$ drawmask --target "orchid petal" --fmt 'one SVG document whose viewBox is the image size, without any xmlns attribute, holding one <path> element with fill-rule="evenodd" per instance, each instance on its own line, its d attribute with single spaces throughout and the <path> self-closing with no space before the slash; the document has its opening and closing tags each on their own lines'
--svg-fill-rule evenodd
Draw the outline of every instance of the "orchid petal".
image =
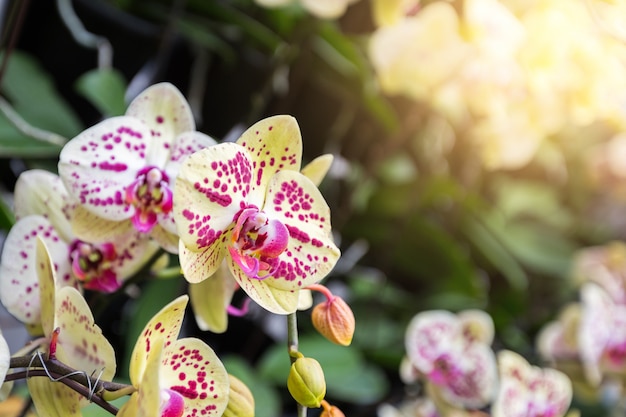
<svg viewBox="0 0 626 417">
<path fill-rule="evenodd" d="M 331 238 L 330 210 L 319 190 L 310 180 L 298 172 L 292 171 L 279 171 L 272 179 L 269 185 L 266 201 L 263 210 L 269 218 L 281 221 L 288 228 L 290 237 L 287 248 L 279 257 L 277 270 L 269 277 L 264 280 L 272 286 L 282 290 L 297 290 L 319 281 L 329 273 L 341 255 Z M 239 282 L 244 290 L 247 285 Z"/>
<path fill-rule="evenodd" d="M 214 351 L 202 341 L 196 338 L 185 338 L 174 341 L 165 348 L 162 361 L 161 374 L 162 387 L 168 388 L 184 396 L 185 410 L 185 415 L 221 416 L 227 405 L 228 401 L 229 382 L 226 370 Z"/>
<path fill-rule="evenodd" d="M 299 292 L 297 289 L 287 290 L 282 290 L 271 285 L 272 278 L 268 277 L 264 279 L 249 278 L 231 256 L 227 258 L 230 270 L 237 282 L 250 298 L 265 309 L 275 314 L 282 314 L 280 315 L 290 314 L 296 311 L 298 307 L 299 297 Z"/>
<path fill-rule="evenodd" d="M 109 220 L 99 216 L 80 205 L 75 207 L 74 214 L 71 221 L 73 234 L 79 239 L 87 242 L 98 243 L 111 241 L 120 236 L 126 236 L 133 232 L 134 228 L 130 219 L 122 221 L 117 221 Z"/>
<path fill-rule="evenodd" d="M 70 388 L 59 382 L 52 382 L 47 378 L 41 377 L 27 378 L 28 390 L 37 411 L 38 417 L 81 417 L 80 395 Z"/>
<path fill-rule="evenodd" d="M 489 314 L 481 310 L 471 309 L 459 312 L 457 316 L 459 320 L 461 328 L 464 338 L 471 342 L 478 342 L 490 345 L 493 341 L 495 330 L 493 320 Z"/>
<path fill-rule="evenodd" d="M 38 304 L 40 307 L 40 318 L 43 334 L 46 338 L 50 338 L 54 330 L 55 312 L 56 304 L 55 300 L 56 294 L 56 279 L 50 254 L 45 242 L 42 238 L 38 237 L 36 241 L 35 256 L 35 264 L 32 269 L 36 269 L 39 297 Z"/>
<path fill-rule="evenodd" d="M 159 249 L 159 245 L 146 236 L 138 233 L 130 233 L 132 234 L 118 236 L 111 242 L 114 246 L 117 253 L 111 268 L 115 272 L 118 281 L 124 281 L 131 277 L 143 267 L 146 263 Z"/>
<path fill-rule="evenodd" d="M 0 385 L 2 385 L 4 381 L 7 372 L 10 366 L 10 356 L 11 356 L 8 344 L 7 344 L 6 340 L 0 330 Z M 0 394 L 0 400 L 2 400 L 1 396 Z"/>
<path fill-rule="evenodd" d="M 56 298 L 55 322 L 54 327 L 60 329 L 57 341 L 57 350 L 56 355 L 59 360 L 73 368 L 82 370 L 90 374 L 98 374 L 100 379 L 110 381 L 115 374 L 116 366 L 115 351 L 103 334 L 100 328 L 95 324 L 93 316 L 84 298 L 75 288 L 65 287 L 57 291 Z"/>
<path fill-rule="evenodd" d="M 199 283 L 191 283 L 189 286 L 189 293 L 191 306 L 193 310 L 198 327 L 204 331 L 210 331 L 216 333 L 222 333 L 226 331 L 228 324 L 228 319 L 227 308 L 231 303 L 236 287 L 236 283 L 229 270 L 226 264 L 222 263 L 215 274 L 207 279 Z"/>
<path fill-rule="evenodd" d="M 432 310 L 417 314 L 411 321 L 407 327 L 405 339 L 405 346 L 407 355 L 415 367 L 420 371 L 425 374 L 431 371 L 433 362 L 447 349 L 451 346 L 453 337 L 458 330 L 458 323 L 454 314 L 443 310 Z"/>
<path fill-rule="evenodd" d="M 578 334 L 578 342 L 580 358 L 583 363 L 588 380 L 593 385 L 599 384 L 601 379 L 601 372 L 599 368 L 599 362 L 610 340 L 612 331 L 612 317 L 614 313 L 614 305 L 612 300 L 608 294 L 600 287 L 594 284 L 588 283 L 581 288 L 581 294 L 582 304 L 580 326 Z"/>
<path fill-rule="evenodd" d="M 298 305 L 297 309 L 302 311 L 307 310 L 313 306 L 313 300 L 312 291 L 310 290 L 304 289 L 299 291 Z"/>
<path fill-rule="evenodd" d="M 175 140 L 181 133 L 195 130 L 195 122 L 189 105 L 182 93 L 170 83 L 158 83 L 147 88 L 129 104 L 125 116 L 130 116 L 139 120 L 144 124 L 150 134 L 147 151 L 147 165 L 153 165 L 159 167 L 164 167 L 170 158 L 171 150 Z"/>
<path fill-rule="evenodd" d="M 61 240 L 56 231 L 47 219 L 41 216 L 32 215 L 20 219 L 11 229 L 5 241 L 0 263 L 0 300 L 10 313 L 23 323 L 36 324 L 40 323 L 40 315 L 39 286 L 35 261 L 36 257 L 36 243 L 38 235 L 44 240 L 51 254 L 59 281 L 57 286 L 70 285 L 76 285 L 71 273 L 67 243 Z"/>
<path fill-rule="evenodd" d="M 246 130 L 236 142 L 247 149 L 252 161 L 254 173 L 251 183 L 253 187 L 251 199 L 263 198 L 262 194 L 256 197 L 255 193 L 264 193 L 267 185 L 274 174 L 281 170 L 288 170 L 299 171 L 302 157 L 302 140 L 299 127 L 295 118 L 285 115 L 280 115 L 263 119 Z"/>
<path fill-rule="evenodd" d="M 547 368 L 543 369 L 530 366 L 522 356 L 512 351 L 503 350 L 498 353 L 498 363 L 500 370 L 500 384 L 499 393 L 491 408 L 492 416 L 497 417 L 537 417 L 547 415 L 555 417 L 563 416 L 568 409 L 572 396 L 572 387 L 569 378 L 559 371 Z"/>
<path fill-rule="evenodd" d="M 180 238 L 189 249 L 197 251 L 220 243 L 220 237 L 231 224 L 237 212 L 249 204 L 256 204 L 248 198 L 254 187 L 251 183 L 252 173 L 252 164 L 249 153 L 239 145 L 231 143 L 222 143 L 197 152 L 186 159 L 181 167 L 176 182 L 174 196 L 174 215 Z M 262 199 L 255 202 L 260 207 Z M 206 275 L 213 274 L 214 270 Z"/>
<path fill-rule="evenodd" d="M 191 251 L 185 247 L 183 241 L 180 239 L 179 250 L 179 261 L 186 280 L 191 283 L 199 283 L 206 279 L 210 279 L 210 276 L 216 272 L 226 253 L 226 249 L 225 240 L 229 233 L 224 233 L 215 244 L 198 252 Z"/>
<path fill-rule="evenodd" d="M 120 221 L 130 218 L 134 214 L 134 210 L 124 199 L 126 187 L 135 181 L 138 171 L 146 166 L 147 145 L 150 139 L 150 132 L 143 123 L 133 117 L 121 116 L 108 119 L 84 131 L 65 145 L 60 154 L 59 173 L 65 184 L 69 193 L 88 209 L 101 217 L 111 220 Z"/>
<path fill-rule="evenodd" d="M 310 162 L 304 167 L 299 171 L 304 175 L 312 181 L 316 186 L 320 185 L 330 168 L 334 159 L 333 154 L 326 154 L 319 156 Z"/>
<path fill-rule="evenodd" d="M 341 1 L 337 0 L 301 0 L 304 7 L 314 16 L 325 19 L 335 19 L 341 16 L 346 12 L 348 5 L 348 1 L 346 0 Z"/>
<path fill-rule="evenodd" d="M 158 243 L 161 248 L 170 253 L 176 254 L 179 250 L 179 236 L 175 234 L 168 231 L 164 228 L 157 224 L 152 230 L 150 236 Z"/>
<path fill-rule="evenodd" d="M 70 222 L 70 217 L 74 205 L 60 177 L 50 172 L 43 170 L 36 169 L 23 172 L 19 177 L 15 185 L 14 198 L 14 209 L 17 220 L 30 215 L 40 215 L 48 219 L 62 239 L 67 242 L 73 239 Z"/>
<path fill-rule="evenodd" d="M 473 343 L 467 347 L 453 357 L 451 361 L 461 369 L 462 374 L 456 377 L 448 379 L 445 385 L 439 387 L 442 395 L 450 404 L 459 405 L 465 408 L 476 409 L 483 407 L 492 401 L 496 393 L 498 375 L 496 357 L 492 350 L 488 345 L 480 343 Z"/>
<path fill-rule="evenodd" d="M 169 160 L 165 166 L 165 171 L 169 178 L 176 178 L 180 169 L 180 166 L 187 157 L 196 152 L 217 144 L 217 142 L 211 137 L 201 132 L 195 131 L 189 131 L 181 134 L 178 137 L 172 148 Z"/>
<path fill-rule="evenodd" d="M 142 380 L 152 345 L 154 339 L 164 340 L 165 349 L 177 338 L 180 331 L 185 310 L 188 300 L 188 296 L 182 295 L 165 306 L 146 324 L 135 345 L 132 353 L 129 373 L 131 382 L 135 385 Z"/>
<path fill-rule="evenodd" d="M 139 417 L 140 415 L 139 394 L 133 393 L 127 401 L 125 402 L 116 415 L 116 417 Z M 158 412 L 157 414 L 153 414 L 158 417 Z"/>
</svg>

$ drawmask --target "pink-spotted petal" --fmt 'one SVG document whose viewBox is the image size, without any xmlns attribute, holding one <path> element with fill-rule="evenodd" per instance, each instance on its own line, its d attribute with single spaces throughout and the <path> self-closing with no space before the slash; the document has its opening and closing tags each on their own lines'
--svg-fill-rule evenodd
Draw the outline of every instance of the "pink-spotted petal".
<svg viewBox="0 0 626 417">
<path fill-rule="evenodd" d="M 308 178 L 317 186 L 319 186 L 325 177 L 331 166 L 334 158 L 332 154 L 325 154 L 316 158 L 303 167 L 300 172 Z"/>
<path fill-rule="evenodd" d="M 228 319 L 227 308 L 231 303 L 236 287 L 236 283 L 227 265 L 223 262 L 215 274 L 202 282 L 189 284 L 189 290 L 190 302 L 198 327 L 204 331 L 210 331 L 216 333 L 222 333 L 226 331 L 228 324 Z"/>
<path fill-rule="evenodd" d="M 166 348 L 177 339 L 181 327 L 184 314 L 188 299 L 188 295 L 182 295 L 165 306 L 146 324 L 135 345 L 132 353 L 129 372 L 131 381 L 134 385 L 142 380 L 146 365 L 152 346 L 154 339 L 162 340 Z"/>
<path fill-rule="evenodd" d="M 147 88 L 131 102 L 125 115 L 136 118 L 146 125 L 147 129 L 150 134 L 147 151 L 147 165 L 152 165 L 164 168 L 170 157 L 175 140 L 181 133 L 195 130 L 195 124 L 192 112 L 188 103 L 180 91 L 170 83 L 158 83 Z"/>
<path fill-rule="evenodd" d="M 285 315 L 293 313 L 298 309 L 299 299 L 299 290 L 284 290 L 271 286 L 270 282 L 271 278 L 258 279 L 250 278 L 232 258 L 228 257 L 227 259 L 230 270 L 235 280 L 251 299 L 266 310 L 275 314 Z"/>
<path fill-rule="evenodd" d="M 48 219 L 62 239 L 67 242 L 73 240 L 73 234 L 71 230 L 70 219 L 74 205 L 60 177 L 48 171 L 37 169 L 22 172 L 18 178 L 15 186 L 14 199 L 14 210 L 17 220 L 30 215 L 40 215 Z"/>
<path fill-rule="evenodd" d="M 127 236 L 135 231 L 130 219 L 119 221 L 108 220 L 99 216 L 80 205 L 75 207 L 74 214 L 71 220 L 72 230 L 76 238 L 87 242 L 98 243 L 108 242 L 116 239 L 122 236 Z"/>
<path fill-rule="evenodd" d="M 165 171 L 169 178 L 176 178 L 180 169 L 180 166 L 187 157 L 196 152 L 217 144 L 215 140 L 209 136 L 203 133 L 195 131 L 188 131 L 179 135 L 173 145 L 169 160 L 165 166 Z"/>
<path fill-rule="evenodd" d="M 469 342 L 477 342 L 489 345 L 493 342 L 495 331 L 493 320 L 489 314 L 482 310 L 470 309 L 462 311 L 457 314 L 463 337 Z"/>
<path fill-rule="evenodd" d="M 160 393 L 161 389 L 160 382 L 160 369 L 162 357 L 164 340 L 157 338 L 152 344 L 151 349 L 147 356 L 145 364 L 145 370 L 140 381 L 136 381 L 134 386 L 138 390 L 132 394 L 130 399 L 122 406 L 117 414 L 117 417 L 148 417 L 155 416 L 160 417 L 161 400 Z"/>
<path fill-rule="evenodd" d="M 289 232 L 289 236 L 287 248 L 278 258 L 277 268 L 271 277 L 265 279 L 269 285 L 281 290 L 296 290 L 320 281 L 330 272 L 341 255 L 331 238 L 330 210 L 322 195 L 314 184 L 307 178 L 298 172 L 292 171 L 279 171 L 272 179 L 269 185 L 264 211 L 270 219 L 278 220 L 284 224 Z"/>
<path fill-rule="evenodd" d="M 116 276 L 118 281 L 122 282 L 135 275 L 158 250 L 159 246 L 156 242 L 152 241 L 148 236 L 133 232 L 129 234 L 117 237 L 111 242 L 114 246 L 117 255 L 113 261 L 112 269 Z"/>
<path fill-rule="evenodd" d="M 578 343 L 581 360 L 585 368 L 585 372 L 589 382 L 593 385 L 599 384 L 602 377 L 600 367 L 600 360 L 611 339 L 613 318 L 615 312 L 614 304 L 611 298 L 602 288 L 595 284 L 589 283 L 583 286 L 580 291 L 582 300 L 580 324 L 578 335 Z"/>
<path fill-rule="evenodd" d="M 136 178 L 138 171 L 146 166 L 146 157 L 147 147 L 150 140 L 150 133 L 146 126 L 134 118 L 121 116 L 108 119 L 86 130 L 66 144 L 60 154 L 59 173 L 69 193 L 89 210 L 105 219 L 119 221 L 130 218 L 134 213 L 134 208 L 124 201 L 125 190 Z"/>
<path fill-rule="evenodd" d="M 11 229 L 4 243 L 4 247 L 0 261 L 0 300 L 7 310 L 19 320 L 27 324 L 40 324 L 40 310 L 39 287 L 36 264 L 37 236 L 41 237 L 50 252 L 58 278 L 57 286 L 75 285 L 75 280 L 71 274 L 71 267 L 69 260 L 68 244 L 61 239 L 49 221 L 41 216 L 32 215 L 20 219 Z"/>
<path fill-rule="evenodd" d="M 225 233 L 220 238 L 217 245 L 215 244 L 198 252 L 194 252 L 186 248 L 182 240 L 180 240 L 179 249 L 179 257 L 180 265 L 186 280 L 191 283 L 198 283 L 210 278 L 217 270 L 219 266 L 224 259 L 227 252 L 225 240 L 229 233 Z"/>
<path fill-rule="evenodd" d="M 273 175 L 280 170 L 288 170 L 299 171 L 302 157 L 302 140 L 299 127 L 295 118 L 285 115 L 280 115 L 264 119 L 256 123 L 246 130 L 236 142 L 246 148 L 250 154 L 254 172 L 252 180 L 254 184 L 253 194 L 262 194 Z M 256 199 L 257 195 L 252 197 Z"/>
<path fill-rule="evenodd" d="M 174 216 L 180 238 L 190 250 L 195 251 L 213 246 L 232 223 L 236 214 L 243 208 L 251 204 L 260 207 L 262 200 L 254 201 L 249 200 L 249 194 L 253 188 L 251 184 L 252 172 L 252 164 L 248 152 L 242 147 L 233 143 L 222 143 L 197 152 L 183 162 L 177 178 L 174 193 Z"/>
<path fill-rule="evenodd" d="M 38 303 L 40 310 L 40 320 L 43 336 L 49 339 L 53 332 L 54 328 L 56 301 L 56 279 L 50 253 L 43 239 L 37 236 L 34 256 L 35 260 L 33 267 L 36 271 L 39 297 Z"/>
<path fill-rule="evenodd" d="M 174 341 L 171 345 L 165 347 L 161 371 L 161 386 L 183 395 L 185 405 L 184 416 L 198 416 L 217 417 L 222 415 L 228 403 L 229 383 L 228 375 L 223 365 L 213 350 L 201 340 L 196 338 L 185 338 Z"/>
<path fill-rule="evenodd" d="M 115 374 L 116 366 L 115 351 L 103 334 L 100 328 L 95 324 L 93 316 L 87 303 L 81 294 L 75 288 L 65 287 L 57 291 L 55 299 L 55 322 L 54 327 L 60 329 L 57 341 L 57 358 L 64 363 L 76 369 L 82 370 L 90 374 L 98 374 L 102 380 L 110 381 Z"/>
<path fill-rule="evenodd" d="M 405 346 L 408 357 L 413 365 L 421 372 L 427 374 L 432 370 L 434 361 L 441 355 L 451 349 L 459 329 L 458 321 L 454 314 L 443 310 L 430 310 L 418 314 L 412 319 L 407 328 L 405 338 Z"/>
<path fill-rule="evenodd" d="M 59 382 L 52 382 L 50 379 L 41 377 L 27 378 L 28 390 L 37 411 L 38 417 L 82 417 L 80 399 L 80 395 L 75 391 Z"/>
<path fill-rule="evenodd" d="M 451 404 L 462 408 L 479 409 L 490 403 L 495 398 L 498 378 L 498 372 L 495 354 L 489 346 L 481 343 L 474 343 L 461 350 L 456 350 L 450 360 L 450 365 L 459 368 L 459 374 L 445 381 L 440 387 L 442 396 Z"/>
</svg>

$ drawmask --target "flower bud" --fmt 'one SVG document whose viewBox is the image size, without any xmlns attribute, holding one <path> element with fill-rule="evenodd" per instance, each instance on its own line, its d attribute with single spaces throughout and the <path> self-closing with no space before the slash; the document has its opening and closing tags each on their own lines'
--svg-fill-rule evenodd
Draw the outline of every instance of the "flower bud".
<svg viewBox="0 0 626 417">
<path fill-rule="evenodd" d="M 303 406 L 311 408 L 319 408 L 326 392 L 326 385 L 323 371 L 318 361 L 312 358 L 300 357 L 291 365 L 287 383 L 288 389 L 294 399 Z"/>
<path fill-rule="evenodd" d="M 352 310 L 342 298 L 336 296 L 331 299 L 315 306 L 312 312 L 312 322 L 317 331 L 330 341 L 340 345 L 347 346 L 351 344 L 355 328 L 355 319 Z"/>
<path fill-rule="evenodd" d="M 335 406 L 331 406 L 329 407 L 324 409 L 322 413 L 321 412 L 320 417 L 345 417 L 345 415 L 340 409 Z"/>
<path fill-rule="evenodd" d="M 227 407 L 222 416 L 225 417 L 254 417 L 255 413 L 255 405 L 254 398 L 248 387 L 239 379 L 229 374 L 230 389 Z"/>
</svg>

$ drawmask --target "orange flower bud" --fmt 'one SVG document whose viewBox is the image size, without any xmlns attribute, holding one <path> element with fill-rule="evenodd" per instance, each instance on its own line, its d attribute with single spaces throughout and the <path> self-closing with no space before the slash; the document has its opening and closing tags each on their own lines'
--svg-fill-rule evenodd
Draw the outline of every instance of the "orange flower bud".
<svg viewBox="0 0 626 417">
<path fill-rule="evenodd" d="M 324 409 L 322 413 L 321 412 L 320 417 L 345 417 L 344 413 L 338 408 L 335 406 L 331 406 L 329 407 Z"/>
<path fill-rule="evenodd" d="M 287 385 L 289 391 L 294 399 L 300 404 L 306 407 L 313 408 L 319 408 L 326 392 L 326 385 L 323 371 L 321 366 L 318 361 L 312 358 L 300 357 L 292 364 L 288 378 Z"/>
<path fill-rule="evenodd" d="M 317 331 L 332 342 L 340 345 L 347 346 L 351 344 L 355 328 L 355 318 L 351 309 L 342 298 L 336 296 L 327 301 L 320 303 L 313 308 L 312 315 L 312 322 Z"/>
</svg>

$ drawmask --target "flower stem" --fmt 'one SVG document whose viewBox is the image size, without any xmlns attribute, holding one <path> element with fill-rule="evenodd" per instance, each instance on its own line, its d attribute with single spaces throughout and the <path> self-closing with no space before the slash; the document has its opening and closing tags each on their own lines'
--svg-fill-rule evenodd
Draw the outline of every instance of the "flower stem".
<svg viewBox="0 0 626 417">
<path fill-rule="evenodd" d="M 27 356 L 11 357 L 9 366 L 11 369 L 26 368 L 26 370 L 10 373 L 6 375 L 5 381 L 9 381 L 25 379 L 33 377 L 48 377 L 51 381 L 63 383 L 92 402 L 114 415 L 117 414 L 118 409 L 109 403 L 102 396 L 102 392 L 119 392 L 129 395 L 135 390 L 131 385 L 105 381 L 89 376 L 86 372 L 74 369 L 55 359 L 45 359 L 42 354 L 36 354 L 33 356 Z"/>
<path fill-rule="evenodd" d="M 296 312 L 287 315 L 287 327 L 288 333 L 287 340 L 288 350 L 290 357 L 291 363 L 295 362 L 298 356 L 302 356 L 298 350 L 298 338 L 297 317 Z M 302 404 L 297 404 L 297 417 L 307 417 L 307 408 L 301 405 Z"/>
</svg>

